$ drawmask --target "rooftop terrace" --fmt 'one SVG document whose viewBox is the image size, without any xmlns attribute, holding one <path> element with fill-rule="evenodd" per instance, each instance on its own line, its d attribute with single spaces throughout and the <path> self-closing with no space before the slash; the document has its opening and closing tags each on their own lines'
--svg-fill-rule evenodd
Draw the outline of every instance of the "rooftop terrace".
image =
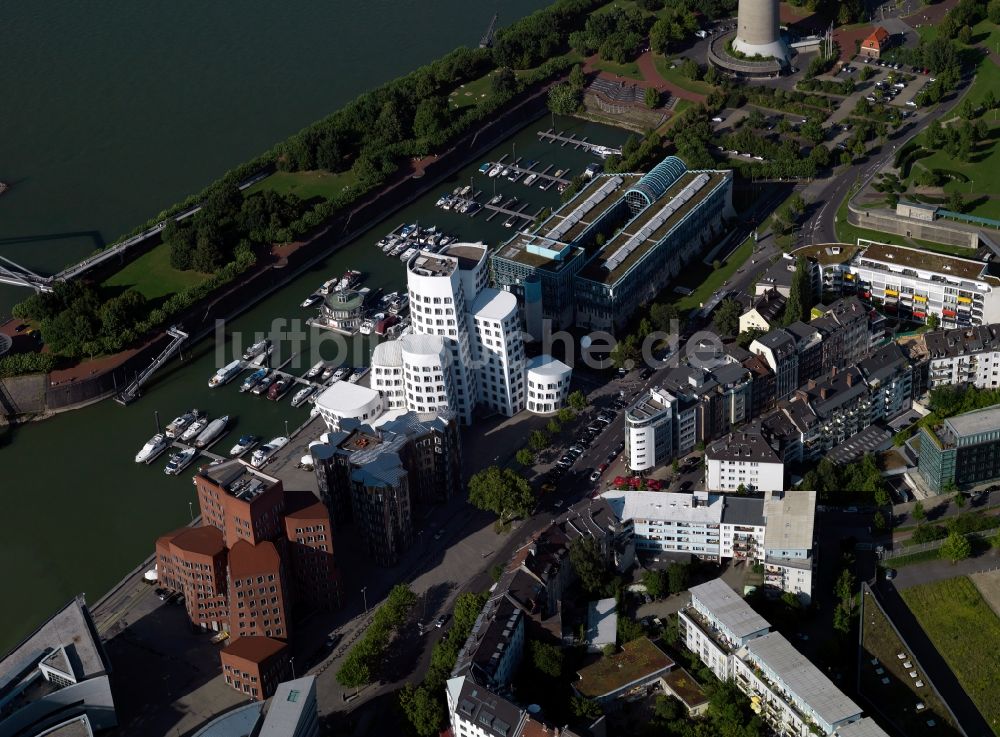
<svg viewBox="0 0 1000 737">
<path fill-rule="evenodd" d="M 994 283 L 1000 283 L 996 278 L 985 274 L 986 266 L 983 262 L 955 257 L 916 249 L 873 242 L 867 242 L 867 246 L 857 258 L 919 270 L 932 272 L 972 280 L 988 280 Z"/>
<path fill-rule="evenodd" d="M 646 636 L 625 644 L 619 652 L 611 656 L 604 656 L 579 671 L 579 679 L 573 686 L 585 698 L 599 698 L 619 690 L 635 682 L 652 677 L 662 671 L 672 668 L 675 663 Z"/>
<path fill-rule="evenodd" d="M 212 466 L 207 467 L 200 471 L 199 475 L 218 486 L 231 495 L 244 501 L 249 501 L 280 482 L 277 479 L 262 473 L 241 460 L 231 460 Z"/>
</svg>

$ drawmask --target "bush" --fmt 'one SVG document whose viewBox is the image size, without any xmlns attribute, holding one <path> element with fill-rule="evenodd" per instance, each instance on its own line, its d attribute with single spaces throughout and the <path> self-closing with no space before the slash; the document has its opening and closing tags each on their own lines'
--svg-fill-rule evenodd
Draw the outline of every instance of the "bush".
<svg viewBox="0 0 1000 737">
<path fill-rule="evenodd" d="M 32 373 L 47 373 L 53 370 L 58 362 L 57 357 L 50 353 L 17 353 L 0 358 L 0 378 L 3 378 Z"/>
</svg>

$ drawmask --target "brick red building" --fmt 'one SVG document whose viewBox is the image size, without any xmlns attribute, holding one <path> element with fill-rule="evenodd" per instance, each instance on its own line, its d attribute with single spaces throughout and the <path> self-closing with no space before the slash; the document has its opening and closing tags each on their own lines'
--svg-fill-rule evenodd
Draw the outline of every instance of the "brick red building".
<svg viewBox="0 0 1000 737">
<path fill-rule="evenodd" d="M 272 696 L 279 683 L 289 678 L 291 673 L 289 648 L 284 642 L 268 637 L 247 636 L 235 638 L 220 654 L 223 673 L 226 683 L 235 689 L 244 693 L 254 700 L 261 700 Z"/>
<path fill-rule="evenodd" d="M 174 531 L 157 539 L 156 552 L 159 579 L 165 587 L 184 593 L 187 612 L 193 624 L 206 630 L 231 632 L 236 640 L 224 652 L 228 653 L 237 642 L 245 641 L 243 649 L 261 641 L 287 640 L 291 635 L 293 611 L 339 605 L 339 574 L 335 563 L 330 518 L 325 506 L 311 492 L 285 492 L 279 480 L 263 474 L 242 461 L 231 461 L 203 468 L 194 476 L 202 517 L 202 526 Z M 253 695 L 253 689 L 264 690 L 247 676 L 227 681 L 245 693 Z M 251 660 L 276 657 L 270 648 L 257 644 Z"/>
<path fill-rule="evenodd" d="M 885 28 L 879 26 L 866 38 L 862 42 L 860 48 L 860 54 L 870 58 L 879 59 L 882 53 L 890 46 L 891 36 Z"/>
</svg>

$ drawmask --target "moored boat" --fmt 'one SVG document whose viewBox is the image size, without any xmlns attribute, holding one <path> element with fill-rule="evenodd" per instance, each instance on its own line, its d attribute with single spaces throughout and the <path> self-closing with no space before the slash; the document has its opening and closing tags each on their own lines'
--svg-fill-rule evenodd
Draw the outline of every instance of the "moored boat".
<svg viewBox="0 0 1000 737">
<path fill-rule="evenodd" d="M 248 376 L 243 382 L 240 388 L 240 392 L 246 392 L 252 389 L 263 379 L 267 376 L 269 370 L 265 368 L 260 368 Z"/>
<path fill-rule="evenodd" d="M 244 360 L 249 361 L 254 359 L 269 351 L 271 347 L 271 341 L 267 338 L 256 343 L 249 347 L 243 355 Z"/>
<path fill-rule="evenodd" d="M 218 438 L 225 430 L 229 421 L 229 416 L 227 415 L 212 421 L 197 437 L 192 444 L 197 448 L 205 448 Z"/>
<path fill-rule="evenodd" d="M 182 434 L 187 427 L 201 416 L 201 410 L 194 409 L 177 417 L 169 423 L 165 429 L 164 434 L 169 438 L 175 438 Z"/>
<path fill-rule="evenodd" d="M 370 369 L 367 367 L 357 367 L 359 368 L 354 368 L 349 380 L 350 383 L 356 383 L 369 372 Z"/>
<path fill-rule="evenodd" d="M 164 469 L 164 473 L 168 475 L 178 475 L 193 462 L 198 452 L 195 448 L 187 448 L 177 453 L 171 455 Z"/>
<path fill-rule="evenodd" d="M 289 443 L 289 438 L 282 436 L 278 436 L 269 441 L 268 443 L 255 450 L 250 461 L 251 465 L 258 468 L 264 465 L 279 450 Z"/>
<path fill-rule="evenodd" d="M 308 379 L 314 379 L 321 375 L 324 370 L 325 366 L 325 362 L 320 361 L 313 366 L 304 374 L 303 378 Z"/>
<path fill-rule="evenodd" d="M 313 306 L 317 304 L 323 300 L 323 295 L 314 292 L 307 297 L 300 305 L 303 308 L 308 308 Z"/>
<path fill-rule="evenodd" d="M 257 444 L 260 440 L 256 435 L 248 434 L 240 437 L 235 445 L 230 450 L 230 456 L 235 457 L 239 456 Z"/>
<path fill-rule="evenodd" d="M 189 426 L 180 437 L 181 442 L 190 442 L 195 438 L 206 428 L 209 423 L 208 416 L 202 416 Z"/>
<path fill-rule="evenodd" d="M 298 407 L 307 401 L 309 398 L 315 391 L 315 387 L 309 386 L 300 389 L 294 394 L 290 402 L 292 407 Z"/>
<path fill-rule="evenodd" d="M 216 388 L 225 385 L 239 374 L 243 367 L 243 362 L 239 360 L 235 360 L 218 370 L 208 383 L 209 388 Z"/>
<path fill-rule="evenodd" d="M 135 456 L 135 462 L 148 464 L 154 460 L 168 448 L 170 444 L 169 439 L 162 433 L 158 433 L 149 439 Z"/>
<path fill-rule="evenodd" d="M 276 374 L 273 374 L 266 376 L 251 389 L 251 392 L 256 395 L 261 395 L 266 393 L 274 382 L 278 378 Z"/>
<path fill-rule="evenodd" d="M 291 386 L 293 381 L 286 377 L 281 377 L 269 387 L 267 398 L 273 401 L 281 399 Z"/>
<path fill-rule="evenodd" d="M 349 367 L 340 367 L 334 372 L 333 377 L 334 381 L 338 381 L 343 379 L 353 370 Z"/>
</svg>

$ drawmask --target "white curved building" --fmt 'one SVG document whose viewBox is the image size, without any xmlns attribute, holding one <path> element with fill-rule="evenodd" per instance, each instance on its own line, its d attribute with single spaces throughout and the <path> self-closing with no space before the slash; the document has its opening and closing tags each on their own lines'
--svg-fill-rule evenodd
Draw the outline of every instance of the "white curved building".
<svg viewBox="0 0 1000 737">
<path fill-rule="evenodd" d="M 345 381 L 338 381 L 316 397 L 315 404 L 330 430 L 338 430 L 342 419 L 356 419 L 362 422 L 369 422 L 378 418 L 384 411 L 383 397 L 378 391 Z"/>
<path fill-rule="evenodd" d="M 556 412 L 564 406 L 569 392 L 572 369 L 564 363 L 547 355 L 541 355 L 529 361 L 526 368 L 526 407 L 528 411 L 538 414 L 550 414 Z"/>
<path fill-rule="evenodd" d="M 477 362 L 476 367 L 480 402 L 497 412 L 510 417 L 525 408 L 524 353 L 516 296 L 509 292 L 486 288 L 481 291 L 473 304 L 471 317 L 473 322 Z"/>
<path fill-rule="evenodd" d="M 381 393 L 385 401 L 386 410 L 396 409 L 405 407 L 405 390 L 403 376 L 403 358 L 400 340 L 387 340 L 376 345 L 371 355 L 371 387 Z"/>
</svg>

